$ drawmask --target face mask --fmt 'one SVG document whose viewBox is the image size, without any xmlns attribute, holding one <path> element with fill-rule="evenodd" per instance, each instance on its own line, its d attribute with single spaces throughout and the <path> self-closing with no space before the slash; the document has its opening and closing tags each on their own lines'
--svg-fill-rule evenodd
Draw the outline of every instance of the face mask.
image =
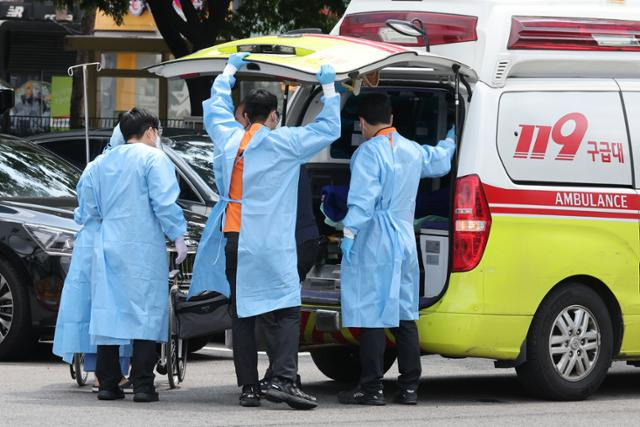
<svg viewBox="0 0 640 427">
<path fill-rule="evenodd" d="M 159 149 L 160 149 L 162 145 L 161 141 L 161 137 L 158 135 L 156 137 L 155 143 L 155 147 Z"/>
</svg>

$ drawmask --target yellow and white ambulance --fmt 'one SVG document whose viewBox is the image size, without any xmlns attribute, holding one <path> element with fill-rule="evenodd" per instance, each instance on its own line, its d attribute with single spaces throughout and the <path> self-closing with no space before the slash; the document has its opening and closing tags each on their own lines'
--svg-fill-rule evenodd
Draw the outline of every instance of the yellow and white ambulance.
<svg viewBox="0 0 640 427">
<path fill-rule="evenodd" d="M 264 37 L 227 43 L 150 69 L 161 76 L 178 77 L 219 73 L 230 53 L 249 50 L 251 65 L 239 77 L 270 79 L 298 87 L 286 106 L 286 125 L 300 125 L 312 120 L 320 108 L 320 89 L 314 85 L 314 74 L 321 62 L 331 62 L 337 69 L 338 80 L 353 90 L 342 95 L 342 136 L 308 165 L 318 222 L 324 237 L 318 262 L 303 284 L 304 308 L 301 341 L 321 371 L 333 379 L 352 379 L 358 375 L 358 331 L 339 327 L 340 218 L 334 218 L 349 177 L 348 160 L 362 140 L 356 115 L 356 92 L 384 91 L 392 97 L 396 129 L 405 136 L 425 144 L 435 144 L 453 123 L 458 125 L 460 142 L 455 163 L 449 176 L 422 181 L 418 195 L 415 228 L 422 269 L 420 340 L 423 352 L 454 357 L 494 358 L 497 367 L 515 368 L 525 387 L 535 395 L 555 399 L 584 399 L 597 390 L 614 359 L 640 362 L 640 196 L 640 169 L 633 163 L 640 153 L 640 1 L 581 1 L 579 9 L 569 2 L 527 1 L 423 1 L 353 0 L 332 35 L 314 34 Z M 390 19 L 408 21 L 425 30 L 426 37 L 401 34 L 386 23 Z M 393 336 L 389 334 L 388 367 L 394 360 Z M 334 201 L 331 213 L 320 209 L 321 201 Z"/>
</svg>

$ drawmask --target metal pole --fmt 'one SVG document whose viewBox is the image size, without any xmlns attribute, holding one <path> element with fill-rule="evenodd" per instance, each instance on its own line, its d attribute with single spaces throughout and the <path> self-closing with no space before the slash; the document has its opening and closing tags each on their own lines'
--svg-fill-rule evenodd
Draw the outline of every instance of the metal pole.
<svg viewBox="0 0 640 427">
<path fill-rule="evenodd" d="M 460 145 L 460 107 L 460 72 L 460 67 L 457 63 L 453 65 L 453 70 L 455 74 L 455 90 L 454 94 L 455 106 L 455 119 L 456 153 L 456 161 L 458 157 Z"/>
<path fill-rule="evenodd" d="M 68 68 L 68 75 L 73 77 L 74 73 L 74 69 L 77 68 L 82 67 L 83 73 L 83 88 L 84 110 L 85 139 L 85 144 L 86 164 L 90 163 L 90 155 L 89 130 L 88 104 L 87 87 L 87 66 L 96 66 L 96 70 L 99 71 L 101 70 L 101 66 L 99 62 L 89 63 L 79 64 L 72 66 Z"/>
<path fill-rule="evenodd" d="M 83 68 L 83 91 L 84 105 L 85 139 L 85 144 L 86 164 L 90 163 L 90 154 L 89 131 L 88 103 L 87 90 L 87 65 L 83 65 L 82 70 Z"/>
<path fill-rule="evenodd" d="M 289 97 L 289 93 L 290 87 L 288 83 L 285 83 L 285 89 L 283 95 L 283 102 L 282 117 L 281 126 L 286 126 L 287 114 L 287 108 Z"/>
</svg>

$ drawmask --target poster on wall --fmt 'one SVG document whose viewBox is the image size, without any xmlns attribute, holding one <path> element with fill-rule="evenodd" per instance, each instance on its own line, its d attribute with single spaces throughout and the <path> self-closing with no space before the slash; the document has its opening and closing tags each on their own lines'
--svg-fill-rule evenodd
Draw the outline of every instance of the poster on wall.
<svg viewBox="0 0 640 427">
<path fill-rule="evenodd" d="M 40 80 L 40 76 L 36 75 L 22 75 L 18 76 L 11 76 L 10 85 L 15 88 L 15 105 L 10 114 L 11 118 L 11 127 L 18 135 L 25 135 L 44 132 L 48 132 L 50 128 L 51 106 L 51 83 Z"/>
<path fill-rule="evenodd" d="M 51 122 L 52 130 L 60 130 L 69 128 L 69 122 L 71 101 L 72 83 L 72 77 L 66 76 L 53 76 L 51 84 L 51 100 L 50 104 L 51 108 Z"/>
</svg>

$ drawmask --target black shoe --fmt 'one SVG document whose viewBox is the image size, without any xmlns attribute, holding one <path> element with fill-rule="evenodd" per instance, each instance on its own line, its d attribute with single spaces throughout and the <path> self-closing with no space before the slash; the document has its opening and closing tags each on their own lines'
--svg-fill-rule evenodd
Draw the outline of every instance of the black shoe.
<svg viewBox="0 0 640 427">
<path fill-rule="evenodd" d="M 159 401 L 159 396 L 157 392 L 153 391 L 154 392 L 138 392 L 134 393 L 134 397 L 133 398 L 134 402 L 139 402 L 144 403 L 155 402 Z"/>
<path fill-rule="evenodd" d="M 379 390 L 375 393 L 371 393 L 365 391 L 359 387 L 358 387 L 353 390 L 340 392 L 338 395 L 338 399 L 339 403 L 344 404 L 355 404 L 364 405 L 381 406 L 385 405 L 384 395 L 382 390 Z"/>
<path fill-rule="evenodd" d="M 261 393 L 260 389 L 260 385 L 244 385 L 239 400 L 240 406 L 247 407 L 256 407 L 260 406 L 260 397 Z"/>
<path fill-rule="evenodd" d="M 290 380 L 282 379 L 277 377 L 272 379 L 271 383 L 265 393 L 266 400 L 276 403 L 286 402 L 291 407 L 295 409 L 312 409 L 317 407 L 317 403 L 316 398 L 301 391 L 295 383 Z"/>
<path fill-rule="evenodd" d="M 266 377 L 266 376 L 259 382 L 261 398 L 264 398 L 267 390 L 269 388 L 271 381 L 272 377 Z M 300 375 L 296 375 L 296 386 L 300 389 L 302 388 Z"/>
<path fill-rule="evenodd" d="M 99 400 L 111 401 L 115 400 L 124 399 L 125 396 L 123 392 L 119 388 L 115 390 L 99 390 L 97 396 Z"/>
<path fill-rule="evenodd" d="M 265 377 L 259 381 L 260 398 L 264 398 L 266 392 L 269 387 L 271 382 L 271 378 Z"/>
<path fill-rule="evenodd" d="M 418 400 L 418 396 L 417 389 L 402 389 L 395 395 L 394 400 L 395 403 L 407 405 L 417 405 Z"/>
<path fill-rule="evenodd" d="M 134 393 L 133 386 L 132 382 L 129 380 L 127 380 L 123 383 L 119 384 L 119 388 L 126 394 L 132 394 Z"/>
</svg>

